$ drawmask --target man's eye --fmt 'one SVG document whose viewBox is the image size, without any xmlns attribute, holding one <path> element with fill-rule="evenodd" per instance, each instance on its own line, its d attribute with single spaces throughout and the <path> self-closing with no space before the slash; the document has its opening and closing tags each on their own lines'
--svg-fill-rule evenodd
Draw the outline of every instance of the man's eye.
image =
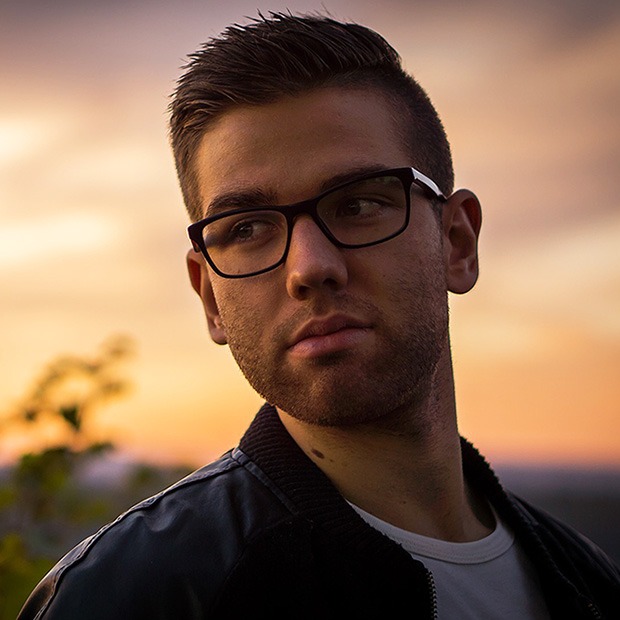
<svg viewBox="0 0 620 620">
<path fill-rule="evenodd" d="M 250 239 L 255 230 L 255 223 L 246 223 L 248 222 L 237 225 L 231 231 L 230 236 L 239 239 Z"/>
<path fill-rule="evenodd" d="M 367 217 L 379 214 L 384 205 L 377 200 L 364 198 L 359 198 L 355 199 L 352 199 L 338 206 L 336 213 L 336 217 Z"/>
<path fill-rule="evenodd" d="M 226 243 L 236 243 L 266 241 L 277 234 L 277 226 L 272 220 L 256 220 L 246 220 L 238 222 L 231 226 L 223 242 Z"/>
</svg>

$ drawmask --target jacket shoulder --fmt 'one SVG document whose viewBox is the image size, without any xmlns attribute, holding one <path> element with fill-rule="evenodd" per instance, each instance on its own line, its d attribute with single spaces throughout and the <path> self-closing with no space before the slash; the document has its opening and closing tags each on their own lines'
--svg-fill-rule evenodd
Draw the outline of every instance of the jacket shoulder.
<svg viewBox="0 0 620 620">
<path fill-rule="evenodd" d="M 79 544 L 60 560 L 35 589 L 24 606 L 18 620 L 46 618 L 89 618 L 130 617 L 135 618 L 200 617 L 212 603 L 229 573 L 238 561 L 248 541 L 257 535 L 259 530 L 288 517 L 290 513 L 277 496 L 247 466 L 242 453 L 232 451 L 157 494 L 137 504 Z"/>
</svg>

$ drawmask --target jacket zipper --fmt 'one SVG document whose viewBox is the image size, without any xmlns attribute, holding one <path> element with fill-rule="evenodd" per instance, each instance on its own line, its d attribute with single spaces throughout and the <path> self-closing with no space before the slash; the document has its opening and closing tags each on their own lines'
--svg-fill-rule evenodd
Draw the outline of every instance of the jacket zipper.
<svg viewBox="0 0 620 620">
<path fill-rule="evenodd" d="M 590 601 L 587 605 L 587 609 L 591 612 L 592 617 L 598 620 L 602 618 L 602 617 L 599 610 L 594 603 Z"/>
<path fill-rule="evenodd" d="M 437 597 L 436 589 L 434 580 L 432 572 L 426 568 L 427 582 L 431 596 L 432 612 L 432 616 L 433 620 L 438 620 Z"/>
</svg>

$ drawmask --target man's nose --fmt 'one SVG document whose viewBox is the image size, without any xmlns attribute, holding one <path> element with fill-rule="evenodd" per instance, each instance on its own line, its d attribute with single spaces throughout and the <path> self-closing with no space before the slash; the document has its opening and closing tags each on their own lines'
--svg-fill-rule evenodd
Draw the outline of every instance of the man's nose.
<svg viewBox="0 0 620 620">
<path fill-rule="evenodd" d="M 348 279 L 348 273 L 343 250 L 337 247 L 329 240 L 310 216 L 303 215 L 297 219 L 293 225 L 289 250 L 285 265 L 287 281 L 287 291 L 290 296 L 296 299 L 303 300 L 318 290 L 325 289 L 336 291 L 345 287 Z"/>
</svg>

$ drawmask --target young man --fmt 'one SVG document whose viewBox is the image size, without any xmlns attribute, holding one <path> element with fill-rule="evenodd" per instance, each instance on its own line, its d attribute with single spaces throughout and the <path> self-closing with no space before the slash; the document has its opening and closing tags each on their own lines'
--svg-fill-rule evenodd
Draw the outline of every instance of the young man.
<svg viewBox="0 0 620 620">
<path fill-rule="evenodd" d="M 414 618 L 620 618 L 620 576 L 610 560 L 580 535 L 505 491 L 481 456 L 458 433 L 449 339 L 447 292 L 465 293 L 477 282 L 477 240 L 482 218 L 477 197 L 467 189 L 454 192 L 450 152 L 443 128 L 423 89 L 401 69 L 398 55 L 379 35 L 362 27 L 321 18 L 273 14 L 244 27 L 234 26 L 195 54 L 180 81 L 172 104 L 171 137 L 184 198 L 193 222 L 189 229 L 193 247 L 187 259 L 191 283 L 202 300 L 212 340 L 228 345 L 246 378 L 267 401 L 236 449 L 167 490 L 133 508 L 72 551 L 46 577 L 30 598 L 19 618 L 387 618 L 401 613 Z"/>
</svg>

